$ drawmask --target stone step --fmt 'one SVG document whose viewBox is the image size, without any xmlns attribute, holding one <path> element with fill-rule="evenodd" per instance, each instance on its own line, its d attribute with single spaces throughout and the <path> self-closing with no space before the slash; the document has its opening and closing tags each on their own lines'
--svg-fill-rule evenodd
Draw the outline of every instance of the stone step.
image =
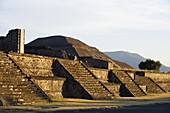
<svg viewBox="0 0 170 113">
<path fill-rule="evenodd" d="M 100 87 L 102 85 L 98 84 L 93 83 L 95 84 L 91 84 L 87 83 L 89 84 L 83 84 L 84 86 L 89 87 Z"/>
<path fill-rule="evenodd" d="M 76 80 L 79 81 L 80 83 L 87 84 L 99 84 L 99 81 L 89 80 Z"/>
<path fill-rule="evenodd" d="M 10 59 L 6 56 L 8 55 L 0 55 L 0 60 L 6 59 Z"/>
<path fill-rule="evenodd" d="M 81 65 L 70 65 L 68 66 L 69 65 L 65 66 L 70 69 L 74 69 L 74 68 L 82 70 L 80 69 L 84 69 L 85 68 Z"/>
<path fill-rule="evenodd" d="M 10 77 L 14 76 L 18 76 L 22 77 L 27 76 L 23 74 L 18 72 L 19 73 L 7 72 L 3 72 L 3 76 L 12 76 Z"/>
<path fill-rule="evenodd" d="M 13 84 L 8 85 L 10 84 L 1 84 L 0 86 L 0 90 L 2 88 L 9 88 L 20 89 L 24 89 L 22 90 L 27 89 L 29 89 L 38 90 L 36 86 L 33 84 L 26 85 L 22 84 L 21 85 L 17 84 L 19 85 Z"/>
<path fill-rule="evenodd" d="M 10 69 L 11 68 L 5 69 L 6 68 L 1 68 L 0 71 L 4 73 L 5 74 L 16 74 L 14 75 L 19 74 L 17 75 L 21 74 L 20 70 L 16 68 Z"/>
<path fill-rule="evenodd" d="M 22 74 L 18 72 L 17 73 L 7 72 L 2 72 L 4 73 L 0 75 L 0 76 L 5 77 L 9 77 L 7 76 L 11 77 L 13 76 L 17 76 L 20 77 L 18 76 L 22 77 Z"/>
<path fill-rule="evenodd" d="M 15 81 L 10 81 L 12 82 L 4 81 L 0 81 L 0 85 L 21 85 L 21 86 L 25 85 L 23 86 L 28 85 L 32 85 L 32 82 L 28 81 L 19 81 L 21 82 Z"/>
<path fill-rule="evenodd" d="M 78 70 L 74 69 L 76 70 L 69 70 L 69 72 L 75 73 L 80 74 L 78 73 L 85 74 L 90 74 L 90 72 L 86 70 Z"/>
<path fill-rule="evenodd" d="M 16 92 L 12 91 L 7 90 L 9 91 L 3 90 L 5 91 L 0 91 L 0 95 L 12 95 L 16 94 L 19 95 L 23 93 L 19 91 L 14 91 Z"/>
<path fill-rule="evenodd" d="M 8 58 L 2 58 L 4 59 L 0 58 L 0 64 L 11 64 L 13 62 Z"/>
<path fill-rule="evenodd" d="M 4 79 L 11 80 L 15 80 L 26 81 L 29 80 L 25 77 L 21 75 L 22 76 L 18 75 L 19 76 L 11 75 L 0 75 L 0 80 Z M 25 79 L 27 80 L 24 80 Z"/>
<path fill-rule="evenodd" d="M 0 82 L 7 82 L 20 81 L 28 81 L 28 79 L 22 78 L 4 78 L 6 77 L 2 78 L 1 77 Z"/>
<path fill-rule="evenodd" d="M 122 80 L 131 80 L 131 78 L 122 76 L 122 77 L 118 75 L 117 77 Z"/>
<path fill-rule="evenodd" d="M 32 85 L 27 86 L 29 85 L 26 86 L 22 85 L 24 86 L 20 85 L 22 86 L 16 85 L 0 85 L 0 90 L 3 89 L 11 89 L 12 88 L 14 90 L 19 90 L 17 91 L 24 90 L 28 90 L 26 89 L 33 90 L 38 90 L 38 88 Z"/>
<path fill-rule="evenodd" d="M 37 71 L 35 70 L 40 71 L 50 71 L 54 68 L 50 67 L 46 68 L 48 67 L 40 67 L 36 66 L 36 67 L 25 65 L 23 66 L 21 66 L 23 70 L 32 70 Z"/>
<path fill-rule="evenodd" d="M 68 71 L 71 71 L 69 72 L 78 73 L 89 73 L 89 71 L 84 69 L 83 70 L 79 70 L 75 69 L 74 70 L 72 69 Z"/>
<path fill-rule="evenodd" d="M 0 72 L 2 72 L 4 74 L 21 74 L 20 70 L 16 68 L 0 68 Z"/>
<path fill-rule="evenodd" d="M 13 63 L 5 62 L 1 62 L 0 64 L 1 68 L 3 65 L 4 67 L 15 66 Z"/>
<path fill-rule="evenodd" d="M 91 74 L 87 75 L 82 74 L 84 75 L 75 75 L 74 73 L 73 77 L 78 79 L 81 80 L 91 80 L 89 79 L 93 80 L 97 80 L 99 79 L 95 79 Z"/>
<path fill-rule="evenodd" d="M 107 92 L 104 93 L 96 92 L 91 93 L 94 95 L 92 96 L 110 96 L 113 95 Z"/>
<path fill-rule="evenodd" d="M 61 63 L 64 65 L 66 66 L 64 67 L 71 68 L 74 66 L 76 68 L 80 68 L 84 67 L 80 64 L 68 64 L 70 63 L 65 64 Z"/>
<path fill-rule="evenodd" d="M 92 75 L 88 73 L 87 74 L 83 73 L 78 73 L 80 74 L 76 73 L 70 73 L 75 77 L 80 77 L 93 78 L 94 79 Z"/>
<path fill-rule="evenodd" d="M 3 65 L 5 66 L 0 65 L 0 70 L 3 71 L 13 70 L 17 70 L 17 67 L 13 66 L 9 66 Z"/>
<path fill-rule="evenodd" d="M 0 78 L 18 78 L 23 79 L 21 78 L 26 78 L 26 75 L 18 74 L 11 74 L 13 75 L 9 74 L 10 75 L 6 74 L 8 75 L 2 74 L 0 72 Z"/>
<path fill-rule="evenodd" d="M 0 91 L 6 90 L 15 91 L 35 91 L 36 89 L 35 88 L 27 87 L 28 88 L 24 87 L 0 87 Z"/>
<path fill-rule="evenodd" d="M 13 64 L 14 65 L 0 65 L 0 69 L 9 70 L 19 70 L 17 66 Z"/>
<path fill-rule="evenodd" d="M 88 78 L 92 77 L 92 78 L 94 77 L 90 74 L 74 74 L 75 79 L 77 76 L 77 78 L 79 77 L 82 78 L 80 77 Z M 72 72 L 72 74 L 73 74 L 73 73 Z"/>
<path fill-rule="evenodd" d="M 89 87 L 85 86 L 86 89 L 93 90 L 97 90 L 106 91 L 104 87 L 100 85 L 101 86 L 97 86 Z"/>
<path fill-rule="evenodd" d="M 120 80 L 125 82 L 132 81 L 134 81 L 132 79 L 128 78 L 119 78 Z"/>
<path fill-rule="evenodd" d="M 98 88 L 100 87 L 89 88 L 91 87 L 85 87 L 86 89 L 87 90 L 91 92 L 106 92 L 106 90 L 102 87 Z"/>
<path fill-rule="evenodd" d="M 82 84 L 98 84 L 99 82 L 98 81 L 94 82 L 86 81 L 76 80 L 78 81 Z"/>
<path fill-rule="evenodd" d="M 114 96 L 112 94 L 105 92 L 107 93 L 102 93 L 102 95 L 99 91 L 99 93 L 95 92 L 97 93 L 93 93 L 93 97 L 109 97 Z"/>
<path fill-rule="evenodd" d="M 17 88 L 18 89 L 12 88 L 0 88 L 0 94 L 9 94 L 7 93 L 14 94 L 12 93 L 16 94 L 14 93 L 21 94 L 33 93 L 37 93 L 38 90 L 37 90 L 30 88 L 21 89 Z"/>
<path fill-rule="evenodd" d="M 74 76 L 74 79 L 79 80 L 84 80 L 95 79 L 93 78 L 91 77 L 93 76 L 89 76 L 89 79 L 88 76 Z"/>
<path fill-rule="evenodd" d="M 2 77 L 9 78 L 22 78 L 20 79 L 25 78 L 26 78 L 26 75 L 19 74 L 17 75 L 4 75 L 0 74 L 0 78 L 4 78 Z"/>
<path fill-rule="evenodd" d="M 86 70 L 81 70 L 81 71 L 74 69 L 76 70 L 68 70 L 69 72 L 77 74 L 89 74 L 91 73 Z"/>
<path fill-rule="evenodd" d="M 91 77 L 93 76 L 89 73 L 75 73 L 71 72 L 69 73 L 76 77 Z"/>
<path fill-rule="evenodd" d="M 99 95 L 103 95 L 106 96 L 106 95 L 108 96 L 109 94 L 108 92 L 105 91 L 101 91 L 101 90 L 88 90 L 89 93 L 94 95 L 94 93 L 99 93 Z M 107 94 L 108 94 L 108 95 Z"/>
</svg>

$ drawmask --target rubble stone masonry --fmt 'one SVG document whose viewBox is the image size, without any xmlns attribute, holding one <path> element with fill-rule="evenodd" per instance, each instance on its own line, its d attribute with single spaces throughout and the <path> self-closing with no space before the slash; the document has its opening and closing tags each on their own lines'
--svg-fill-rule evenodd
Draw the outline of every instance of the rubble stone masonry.
<svg viewBox="0 0 170 113">
<path fill-rule="evenodd" d="M 10 30 L 8 34 L 6 35 L 8 36 L 0 36 L 0 50 L 5 51 L 11 51 L 19 53 L 24 53 L 24 48 L 25 34 L 25 30 L 23 29 L 12 29 L 14 30 Z"/>
</svg>

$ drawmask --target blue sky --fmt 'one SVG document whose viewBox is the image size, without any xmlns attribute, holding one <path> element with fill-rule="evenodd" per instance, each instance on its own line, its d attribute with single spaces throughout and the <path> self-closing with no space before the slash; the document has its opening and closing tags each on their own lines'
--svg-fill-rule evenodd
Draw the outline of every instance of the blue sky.
<svg viewBox="0 0 170 113">
<path fill-rule="evenodd" d="M 0 35 L 6 35 L 9 29 L 18 28 L 22 28 L 26 29 L 26 43 L 30 42 L 38 37 L 43 37 L 51 35 L 59 35 L 70 36 L 78 39 L 92 46 L 96 47 L 102 51 L 117 51 L 121 50 L 130 52 L 137 53 L 147 58 L 151 58 L 155 60 L 160 60 L 164 64 L 170 66 L 170 51 L 169 47 L 170 39 L 170 0 L 0 0 Z"/>
</svg>

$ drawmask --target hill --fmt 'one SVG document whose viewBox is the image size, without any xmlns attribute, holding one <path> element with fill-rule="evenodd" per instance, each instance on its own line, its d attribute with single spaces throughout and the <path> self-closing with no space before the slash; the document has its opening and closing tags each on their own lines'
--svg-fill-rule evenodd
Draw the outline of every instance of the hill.
<svg viewBox="0 0 170 113">
<path fill-rule="evenodd" d="M 111 58 L 119 61 L 120 61 L 124 62 L 128 64 L 134 68 L 138 69 L 138 65 L 141 61 L 145 61 L 147 59 L 142 56 L 136 53 L 132 53 L 123 51 L 116 51 L 114 52 L 103 52 Z M 160 71 L 165 72 L 166 72 L 170 71 L 170 67 L 168 67 L 164 65 L 162 65 Z"/>
</svg>

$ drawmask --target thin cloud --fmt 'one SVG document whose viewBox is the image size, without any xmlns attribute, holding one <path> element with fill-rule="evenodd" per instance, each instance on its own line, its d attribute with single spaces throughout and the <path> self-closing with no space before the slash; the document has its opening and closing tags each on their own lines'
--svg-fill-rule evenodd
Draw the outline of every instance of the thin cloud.
<svg viewBox="0 0 170 113">
<path fill-rule="evenodd" d="M 88 0 L 65 0 L 67 1 L 59 0 L 30 0 L 26 1 L 20 0 L 6 0 L 6 8 L 6 12 L 5 16 L 1 16 L 4 20 L 7 19 L 12 24 L 17 25 L 21 24 L 22 25 L 28 26 L 32 24 L 36 28 L 45 31 L 47 29 L 36 27 L 41 25 L 46 26 L 57 26 L 64 30 L 88 30 L 110 28 L 117 28 L 138 29 L 157 29 L 157 25 L 160 28 L 165 28 L 165 29 L 169 28 L 170 24 L 169 20 L 170 18 L 169 13 L 170 7 L 168 3 L 161 0 L 122 0 L 98 0 L 100 1 L 92 0 L 94 1 Z M 52 32 L 54 30 L 53 27 L 50 27 Z M 22 18 L 22 21 L 19 19 Z"/>
<path fill-rule="evenodd" d="M 124 49 L 131 51 L 139 51 L 146 56 L 160 56 L 156 59 L 162 58 L 166 55 L 166 56 L 170 56 L 170 54 L 165 54 L 170 52 L 167 48 L 166 42 L 169 42 L 170 30 L 170 0 L 0 0 L 0 25 L 1 23 L 0 31 L 1 33 L 9 29 L 19 27 L 26 29 L 26 41 L 28 42 L 40 36 L 56 34 L 60 34 L 68 36 L 77 37 L 91 45 L 96 46 L 101 50 Z M 105 40 L 105 45 L 103 42 L 103 37 L 107 37 L 107 40 Z M 150 43 L 146 41 L 146 40 L 150 39 Z M 141 44 L 137 44 L 140 39 Z M 145 47 L 142 47 L 143 43 L 145 43 Z M 124 42 L 121 40 L 127 40 Z M 156 50 L 150 53 L 154 49 Z M 152 47 L 149 46 L 152 44 Z M 160 47 L 156 46 L 159 45 Z M 163 60 L 167 61 L 166 59 Z"/>
</svg>

